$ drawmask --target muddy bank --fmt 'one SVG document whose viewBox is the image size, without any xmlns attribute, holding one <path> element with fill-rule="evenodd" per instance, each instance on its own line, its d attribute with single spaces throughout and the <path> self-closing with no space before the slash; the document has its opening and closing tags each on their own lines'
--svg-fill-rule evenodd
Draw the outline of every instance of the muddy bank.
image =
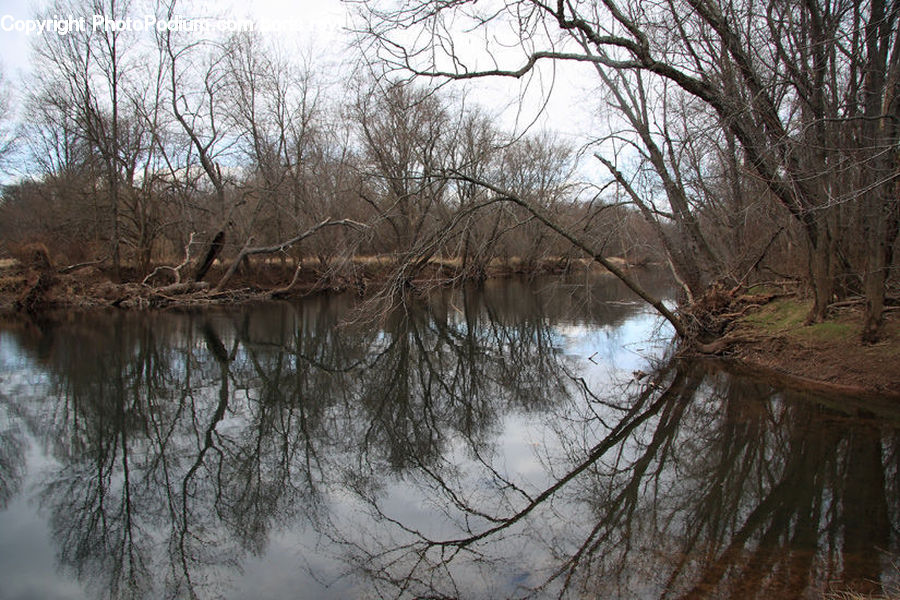
<svg viewBox="0 0 900 600">
<path fill-rule="evenodd" d="M 164 267 L 147 276 L 126 268 L 121 273 L 122 283 L 114 282 L 111 273 L 97 265 L 89 264 L 58 268 L 51 265 L 44 254 L 38 253 L 29 265 L 12 259 L 0 260 L 0 313 L 29 312 L 61 309 L 85 309 L 111 307 L 126 309 L 139 309 L 238 303 L 274 299 L 290 299 L 323 292 L 351 292 L 363 296 L 371 295 L 388 286 L 396 284 L 397 269 L 391 259 L 386 257 L 359 257 L 331 267 L 311 260 L 298 267 L 278 261 L 265 261 L 240 269 L 228 277 L 226 286 L 217 284 L 226 272 L 226 265 L 215 264 L 203 282 L 193 283 Z M 606 274 L 605 270 L 590 261 L 570 259 L 551 259 L 528 263 L 514 259 L 507 261 L 495 261 L 478 274 L 481 279 L 492 279 L 520 276 L 559 275 L 577 273 Z M 425 289 L 473 279 L 457 260 L 432 260 L 418 268 L 416 275 L 403 285 L 408 287 Z"/>
<path fill-rule="evenodd" d="M 795 297 L 777 299 L 737 319 L 729 335 L 735 342 L 722 354 L 732 367 L 792 388 L 824 394 L 900 400 L 900 314 L 894 310 L 887 313 L 883 334 L 877 344 L 864 344 L 861 339 L 863 314 L 861 305 L 832 310 L 826 322 L 809 325 L 804 323 L 810 304 Z"/>
</svg>

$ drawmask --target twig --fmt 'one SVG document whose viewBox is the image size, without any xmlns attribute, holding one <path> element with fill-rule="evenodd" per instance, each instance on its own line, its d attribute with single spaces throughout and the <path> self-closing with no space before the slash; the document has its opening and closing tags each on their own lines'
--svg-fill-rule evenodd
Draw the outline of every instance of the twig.
<svg viewBox="0 0 900 600">
<path fill-rule="evenodd" d="M 106 256 L 101 258 L 93 261 L 78 263 L 59 269 L 58 272 L 60 274 L 66 274 L 84 267 L 95 265 L 99 264 L 107 260 Z"/>
<path fill-rule="evenodd" d="M 162 270 L 168 270 L 172 271 L 175 277 L 174 285 L 181 283 L 181 271 L 190 261 L 190 249 L 193 243 L 195 233 L 191 232 L 189 239 L 185 247 L 184 252 L 185 258 L 178 266 L 174 267 L 166 265 L 157 266 L 155 269 L 142 280 L 142 285 L 147 285 L 150 280 L 158 273 Z"/>
</svg>

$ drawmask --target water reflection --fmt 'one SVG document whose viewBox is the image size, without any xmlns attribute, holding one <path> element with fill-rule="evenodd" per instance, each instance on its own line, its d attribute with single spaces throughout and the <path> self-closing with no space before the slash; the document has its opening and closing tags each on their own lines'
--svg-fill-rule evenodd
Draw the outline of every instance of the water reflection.
<svg viewBox="0 0 900 600">
<path fill-rule="evenodd" d="M 316 298 L 297 306 L 276 304 L 242 310 L 196 313 L 71 315 L 51 322 L 10 325 L 0 335 L 0 514 L 32 510 L 45 521 L 61 575 L 82 583 L 87 597 L 352 596 L 504 597 L 538 595 L 666 598 L 799 597 L 835 588 L 882 594 L 897 587 L 898 431 L 896 420 L 836 409 L 700 365 L 657 357 L 639 380 L 631 380 L 629 362 L 615 359 L 631 330 L 650 337 L 654 321 L 613 287 L 549 287 L 496 284 L 485 289 L 438 294 L 425 304 L 396 311 L 379 323 L 346 324 L 356 302 L 346 297 Z M 0 547 L 8 540 L 0 520 Z"/>
</svg>

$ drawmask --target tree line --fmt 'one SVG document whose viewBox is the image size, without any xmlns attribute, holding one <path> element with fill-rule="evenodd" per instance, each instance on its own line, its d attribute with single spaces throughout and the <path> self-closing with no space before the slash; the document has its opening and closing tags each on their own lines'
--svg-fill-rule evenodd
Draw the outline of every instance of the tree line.
<svg viewBox="0 0 900 600">
<path fill-rule="evenodd" d="M 328 219 L 366 225 L 305 238 L 302 248 L 281 248 L 282 263 L 311 257 L 325 271 L 352 255 L 387 256 L 408 264 L 405 279 L 433 259 L 454 261 L 465 278 L 483 279 L 492 261 L 513 261 L 528 272 L 547 259 L 570 260 L 574 253 L 521 210 L 493 204 L 490 191 L 446 176 L 456 170 L 482 175 L 532 199 L 570 224 L 599 219 L 581 202 L 586 185 L 574 178 L 575 150 L 544 132 L 516 138 L 495 124 L 495 116 L 464 98 L 357 73 L 337 89 L 310 56 L 291 54 L 255 33 L 239 33 L 215 40 L 167 33 L 87 31 L 42 38 L 34 49 L 34 68 L 41 73 L 40 83 L 25 94 L 17 142 L 28 176 L 4 188 L 1 226 L 7 242 L 45 242 L 52 254 L 72 263 L 103 257 L 115 278 L 143 277 L 161 262 L 178 263 L 187 248 L 197 262 L 192 277 L 201 280 L 215 257 L 235 257 L 243 248 L 278 246 Z M 648 254 L 651 245 L 618 233 L 627 211 L 614 206 L 601 217 L 611 254 Z M 60 14 L 91 12 L 122 20 L 132 8 L 120 1 L 58 2 L 53 10 Z M 157 7 L 174 15 L 175 4 Z"/>
<path fill-rule="evenodd" d="M 0 223 L 6 240 L 39 239 L 73 262 L 104 257 L 114 277 L 145 276 L 156 264 L 194 257 L 193 279 L 202 279 L 215 258 L 242 256 L 242 250 L 274 248 L 283 261 L 312 257 L 325 272 L 357 255 L 390 256 L 399 282 L 409 281 L 434 261 L 452 261 L 460 278 L 483 279 L 494 262 L 515 259 L 526 272 L 550 257 L 563 263 L 585 254 L 627 280 L 609 256 L 665 259 L 690 302 L 718 281 L 731 285 L 771 279 L 800 281 L 815 299 L 808 320 L 822 320 L 834 301 L 862 296 L 866 307 L 865 338 L 877 340 L 892 288 L 900 214 L 897 177 L 900 68 L 896 2 L 716 2 L 706 1 L 547 3 L 532 0 L 498 3 L 408 1 L 357 5 L 355 70 L 338 85 L 328 85 L 313 57 L 283 51 L 251 32 L 211 40 L 169 32 L 86 31 L 41 38 L 33 59 L 43 78 L 26 95 L 20 119 L 19 152 L 27 156 L 29 177 L 5 188 Z M 546 133 L 515 134 L 499 126 L 497 117 L 454 83 L 488 77 L 531 77 L 547 63 L 579 66 L 578 81 L 601 97 L 594 141 L 578 148 Z M 51 8 L 59 14 L 88 12 L 124 19 L 135 7 L 116 0 L 58 0 Z M 155 5 L 160 19 L 178 14 L 172 0 Z M 689 334 L 685 316 L 668 312 L 678 332 Z M 333 221 L 358 224 L 304 236 Z"/>
</svg>

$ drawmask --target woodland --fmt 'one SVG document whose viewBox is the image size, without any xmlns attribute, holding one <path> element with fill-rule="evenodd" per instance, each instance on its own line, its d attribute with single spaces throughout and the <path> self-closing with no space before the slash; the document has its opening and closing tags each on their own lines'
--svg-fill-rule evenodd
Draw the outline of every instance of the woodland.
<svg viewBox="0 0 900 600">
<path fill-rule="evenodd" d="M 0 159 L 9 172 L 0 207 L 3 252 L 25 267 L 4 277 L 3 288 L 19 310 L 38 310 L 51 300 L 53 286 L 105 297 L 118 305 L 152 306 L 152 298 L 235 299 L 235 288 L 285 295 L 300 289 L 374 290 L 394 302 L 421 287 L 481 281 L 502 274 L 556 273 L 595 268 L 620 279 L 671 323 L 678 339 L 704 348 L 728 333 L 731 318 L 788 290 L 808 302 L 805 323 L 823 322 L 836 307 L 856 306 L 862 315 L 856 335 L 869 345 L 884 339 L 886 318 L 897 304 L 896 248 L 900 223 L 900 30 L 898 1 L 660 0 L 537 1 L 403 0 L 351 3 L 346 60 L 337 83 L 313 53 L 291 52 L 254 31 L 207 37 L 184 32 L 91 29 L 41 37 L 33 49 L 34 82 L 16 90 L 8 73 L 1 82 Z M 576 144 L 545 127 L 511 128 L 471 90 L 480 82 L 512 79 L 533 88 L 556 72 L 553 87 L 590 90 L 596 117 L 587 142 Z M 146 6 L 115 0 L 58 0 L 46 14 L 94 13 L 118 20 L 148 10 L 169 19 L 190 7 L 170 0 Z M 678 306 L 668 305 L 643 289 L 631 271 L 647 262 L 667 265 L 680 289 Z"/>
<path fill-rule="evenodd" d="M 0 512 L 7 586 L 49 591 L 56 581 L 83 586 L 84 597 L 297 597 L 404 597 L 898 598 L 900 431 L 900 0 L 343 0 L 347 21 L 329 50 L 257 31 L 212 32 L 93 27 L 34 37 L 29 79 L 5 67 L 0 80 Z M 187 0 L 49 0 L 35 19 L 94 14 L 114 23 L 150 16 L 176 22 L 202 9 Z"/>
</svg>

